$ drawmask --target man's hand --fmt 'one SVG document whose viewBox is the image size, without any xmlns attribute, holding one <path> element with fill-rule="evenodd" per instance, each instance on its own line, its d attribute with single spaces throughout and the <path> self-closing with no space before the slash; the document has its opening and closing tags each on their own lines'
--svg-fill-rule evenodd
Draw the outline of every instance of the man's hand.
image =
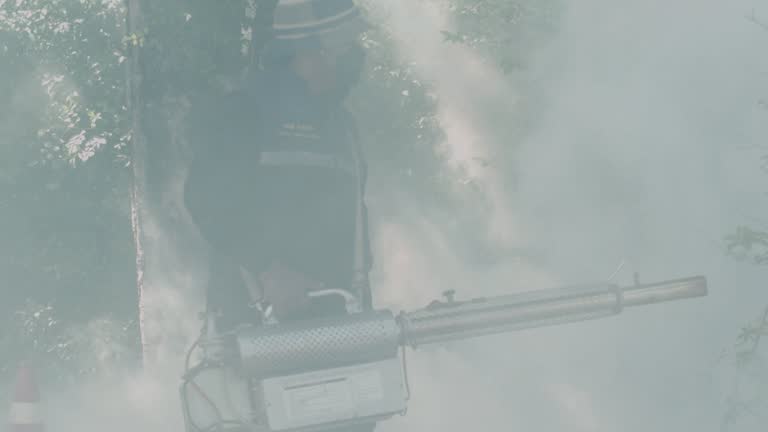
<svg viewBox="0 0 768 432">
<path fill-rule="evenodd" d="M 246 280 L 253 299 L 262 299 L 272 305 L 272 312 L 278 320 L 292 319 L 306 311 L 310 303 L 308 292 L 322 288 L 322 283 L 314 281 L 280 263 L 273 263 L 268 269 L 258 275 L 258 284 L 261 288 L 261 292 L 253 292 L 252 283 Z"/>
</svg>

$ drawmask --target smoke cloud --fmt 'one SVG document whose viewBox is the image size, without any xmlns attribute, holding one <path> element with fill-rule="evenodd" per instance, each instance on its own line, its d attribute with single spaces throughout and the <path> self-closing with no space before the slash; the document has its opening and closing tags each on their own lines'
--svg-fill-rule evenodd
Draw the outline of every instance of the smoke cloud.
<svg viewBox="0 0 768 432">
<path fill-rule="evenodd" d="M 381 424 L 379 431 L 563 431 L 719 430 L 733 378 L 731 368 L 718 360 L 739 329 L 768 302 L 762 269 L 725 258 L 720 238 L 739 223 L 759 221 L 766 208 L 758 159 L 768 138 L 768 112 L 758 102 L 768 96 L 768 33 L 744 17 L 759 4 L 754 1 L 681 0 L 677 2 L 588 0 L 568 3 L 556 40 L 531 56 L 534 60 L 523 77 L 508 77 L 464 46 L 444 43 L 440 32 L 454 26 L 442 3 L 393 0 L 380 6 L 399 43 L 399 52 L 439 94 L 438 118 L 447 137 L 438 151 L 447 155 L 451 169 L 480 185 L 487 211 L 482 226 L 458 227 L 503 251 L 520 248 L 542 250 L 535 261 L 505 255 L 500 259 L 470 264 L 449 235 L 449 223 L 429 218 L 415 201 L 375 227 L 377 267 L 375 281 L 379 306 L 408 309 L 422 306 L 448 289 L 457 289 L 459 297 L 513 292 L 605 279 L 624 261 L 616 280 L 629 283 L 633 270 L 646 280 L 705 274 L 712 290 L 707 298 L 632 310 L 612 319 L 530 331 L 408 352 L 412 394 L 409 415 Z M 185 344 L 196 329 L 197 304 L 175 291 L 157 288 L 153 309 L 166 311 L 155 324 L 159 345 L 172 347 L 160 363 L 148 370 L 110 372 L 49 395 L 49 430 L 181 431 L 181 415 L 177 391 L 181 361 L 176 343 Z M 539 115 L 523 134 L 515 125 L 530 112 L 521 85 L 535 81 Z M 181 286 L 192 283 L 188 272 L 174 269 L 157 285 Z M 731 430 L 758 431 L 765 425 L 754 419 L 741 421 Z M 477 164 L 478 159 L 500 160 L 498 165 Z M 161 339 L 169 328 L 174 340 Z"/>
<path fill-rule="evenodd" d="M 536 82 L 545 107 L 530 132 L 522 136 L 494 119 L 514 119 L 530 108 L 515 96 L 521 89 L 465 47 L 442 43 L 440 31 L 452 28 L 449 16 L 438 2 L 390 2 L 387 14 L 403 58 L 414 62 L 423 80 L 435 86 L 440 104 L 438 115 L 447 137 L 444 144 L 452 163 L 463 166 L 481 186 L 491 205 L 486 221 L 488 241 L 544 250 L 544 260 L 533 263 L 506 260 L 483 268 L 467 264 L 445 238 L 446 227 L 421 218 L 417 205 L 378 229 L 382 297 L 388 304 L 412 307 L 448 288 L 456 288 L 460 295 L 539 288 L 563 283 L 604 280 L 623 262 L 617 281 L 628 283 L 636 270 L 644 281 L 702 274 L 708 277 L 711 292 L 708 298 L 629 311 L 613 319 L 489 338 L 411 354 L 413 399 L 408 417 L 381 427 L 393 431 L 481 429 L 487 431 L 516 429 L 605 431 L 678 430 L 720 430 L 734 371 L 719 356 L 732 345 L 736 331 L 768 302 L 759 268 L 733 262 L 723 255 L 722 239 L 736 224 L 759 221 L 766 206 L 758 159 L 768 138 L 768 113 L 759 102 L 766 92 L 768 34 L 745 17 L 758 5 L 753 2 L 618 2 L 592 0 L 568 4 L 555 41 L 534 55 L 529 74 L 545 78 Z M 516 166 L 476 168 L 473 157 L 504 154 L 510 142 L 516 142 Z M 742 419 L 727 430 L 758 430 L 758 419 Z"/>
</svg>

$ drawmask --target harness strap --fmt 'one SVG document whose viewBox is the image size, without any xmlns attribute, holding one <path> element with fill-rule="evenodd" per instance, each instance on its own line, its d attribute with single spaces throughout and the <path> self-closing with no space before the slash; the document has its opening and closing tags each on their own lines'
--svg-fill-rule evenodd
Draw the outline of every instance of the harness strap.
<svg viewBox="0 0 768 432">
<path fill-rule="evenodd" d="M 358 295 L 364 308 L 369 311 L 373 308 L 369 274 L 372 265 L 369 247 L 367 209 L 365 203 L 365 195 L 367 179 L 367 168 L 365 164 L 365 158 L 360 143 L 359 131 L 353 118 L 347 113 L 347 123 L 351 127 L 347 131 L 351 152 L 354 156 L 357 181 L 357 200 L 356 205 L 353 266 L 353 272 L 352 288 Z"/>
</svg>

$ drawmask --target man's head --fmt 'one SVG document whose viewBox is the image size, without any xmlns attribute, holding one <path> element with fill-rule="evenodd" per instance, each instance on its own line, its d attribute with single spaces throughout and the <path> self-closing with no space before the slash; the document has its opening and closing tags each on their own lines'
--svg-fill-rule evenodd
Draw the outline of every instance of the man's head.
<svg viewBox="0 0 768 432">
<path fill-rule="evenodd" d="M 274 37 L 265 49 L 265 60 L 268 65 L 284 67 L 288 67 L 307 84 L 310 91 L 316 94 L 337 94 L 343 97 L 358 80 L 365 58 L 364 52 L 359 44 L 360 35 L 367 28 L 353 0 L 279 0 L 274 15 Z"/>
</svg>

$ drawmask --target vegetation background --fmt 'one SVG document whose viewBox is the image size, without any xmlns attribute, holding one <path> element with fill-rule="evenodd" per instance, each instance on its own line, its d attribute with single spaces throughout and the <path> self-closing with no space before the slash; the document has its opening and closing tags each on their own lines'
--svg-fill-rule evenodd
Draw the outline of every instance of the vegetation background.
<svg viewBox="0 0 768 432">
<path fill-rule="evenodd" d="M 490 292 L 475 284 L 504 282 L 506 289 L 605 276 L 624 257 L 615 252 L 659 239 L 671 251 L 684 234 L 642 236 L 665 220 L 663 215 L 650 217 L 655 226 L 639 219 L 652 187 L 633 180 L 624 168 L 667 158 L 671 163 L 653 169 L 696 173 L 688 147 L 637 146 L 626 154 L 654 153 L 658 158 L 620 156 L 621 149 L 594 145 L 616 137 L 597 128 L 586 135 L 580 127 L 547 129 L 563 115 L 559 92 L 583 114 L 595 106 L 605 115 L 613 101 L 636 108 L 634 120 L 567 116 L 569 121 L 593 120 L 645 140 L 644 129 L 677 130 L 664 123 L 640 89 L 624 88 L 632 103 L 619 96 L 600 99 L 601 92 L 622 90 L 613 76 L 628 76 L 691 57 L 680 75 L 697 70 L 696 52 L 731 62 L 723 81 L 687 84 L 696 89 L 716 87 L 707 103 L 715 106 L 721 94 L 739 94 L 741 135 L 730 129 L 708 129 L 707 117 L 693 112 L 679 137 L 696 141 L 699 133 L 738 153 L 729 169 L 746 173 L 764 168 L 768 118 L 768 67 L 764 49 L 726 58 L 726 49 L 703 37 L 700 43 L 713 49 L 687 52 L 685 43 L 661 47 L 653 29 L 677 28 L 681 34 L 708 32 L 697 12 L 675 7 L 659 27 L 649 24 L 616 56 L 609 56 L 611 37 L 634 28 L 607 24 L 621 7 L 594 0 L 583 6 L 561 0 L 393 0 L 389 3 L 361 1 L 375 25 L 364 40 L 370 57 L 365 78 L 349 102 L 361 125 L 372 175 L 369 199 L 376 227 L 378 300 L 384 305 L 416 307 L 441 291 L 433 274 L 447 265 L 467 266 L 472 271 L 449 273 L 465 291 Z M 181 132 L 188 102 L 233 84 L 249 64 L 254 0 L 136 2 L 144 18 L 133 32 L 126 27 L 127 3 L 121 0 L 0 0 L 0 318 L 0 383 L 10 382 L 20 360 L 35 363 L 49 386 L 65 386 L 118 369 L 138 367 L 143 345 L 181 350 L 194 326 L 206 253 L 178 202 L 178 189 L 190 151 Z M 768 370 L 760 342 L 768 331 L 765 289 L 740 290 L 732 286 L 708 311 L 726 309 L 736 315 L 710 324 L 721 329 L 706 342 L 713 356 L 712 370 L 727 377 L 714 398 L 720 421 L 712 430 L 747 430 L 768 411 Z M 768 231 L 765 227 L 764 179 L 756 175 L 730 185 L 740 190 L 737 201 L 728 189 L 709 191 L 739 215 L 711 224 L 692 222 L 720 258 L 657 266 L 654 276 L 676 277 L 689 270 L 707 275 L 713 264 L 725 274 L 747 274 L 745 285 L 758 285 L 768 261 Z M 768 10 L 739 1 L 722 18 L 744 38 L 732 42 L 768 45 Z M 137 288 L 136 249 L 131 213 L 142 204 L 144 293 Z M 603 33 L 594 40 L 570 39 L 581 14 L 590 14 Z M 143 55 L 141 93 L 128 93 L 132 51 Z M 572 66 L 609 60 L 625 65 L 601 76 Z M 634 68 L 633 61 L 644 58 L 650 47 L 679 58 Z M 132 108 L 142 114 L 143 151 L 136 152 Z M 625 5 L 641 16 L 665 16 L 660 2 L 649 2 L 646 8 Z M 731 70 L 751 70 L 748 95 L 728 82 L 741 78 Z M 590 46 L 587 57 L 572 58 L 565 40 Z M 560 86 L 564 72 L 583 73 L 573 87 Z M 539 165 L 544 157 L 561 168 L 562 179 Z M 585 172 L 569 178 L 566 164 L 575 160 Z M 592 262 L 579 253 L 590 250 L 590 236 L 595 236 Z M 629 260 L 638 265 L 649 254 L 640 252 Z M 712 118 L 730 115 L 710 106 Z M 568 149 L 550 143 L 570 141 Z M 681 325 L 695 334 L 694 324 Z"/>
</svg>

